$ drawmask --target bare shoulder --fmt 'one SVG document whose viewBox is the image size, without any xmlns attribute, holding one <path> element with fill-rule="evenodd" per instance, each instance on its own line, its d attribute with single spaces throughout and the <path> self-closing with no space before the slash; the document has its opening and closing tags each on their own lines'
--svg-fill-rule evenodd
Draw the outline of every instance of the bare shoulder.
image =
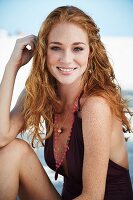
<svg viewBox="0 0 133 200">
<path fill-rule="evenodd" d="M 84 138 L 92 137 L 96 136 L 96 140 L 95 141 L 99 138 L 103 137 L 105 141 L 109 139 L 110 138 L 112 134 L 113 124 L 113 117 L 109 104 L 105 98 L 98 96 L 92 96 L 86 98 L 82 107 L 81 116 L 82 114 L 82 120 L 83 134 Z M 92 138 L 91 139 L 92 141 Z"/>
<path fill-rule="evenodd" d="M 84 115 L 84 114 L 89 112 L 89 114 L 90 116 L 90 113 L 94 113 L 93 114 L 101 116 L 101 115 L 106 114 L 110 115 L 112 114 L 109 103 L 106 99 L 100 96 L 90 96 L 92 97 L 88 97 L 84 98 L 84 100 L 82 106 L 82 115 Z"/>
</svg>

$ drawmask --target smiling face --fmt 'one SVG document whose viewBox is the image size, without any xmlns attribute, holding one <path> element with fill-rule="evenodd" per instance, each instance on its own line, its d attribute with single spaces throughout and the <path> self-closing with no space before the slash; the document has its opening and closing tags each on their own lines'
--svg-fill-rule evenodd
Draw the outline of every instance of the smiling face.
<svg viewBox="0 0 133 200">
<path fill-rule="evenodd" d="M 81 80 L 81 78 L 87 67 L 89 54 L 89 43 L 87 33 L 78 26 L 74 24 L 70 23 L 59 23 L 53 27 L 50 33 L 48 38 L 47 59 L 47 63 L 48 69 L 53 76 L 54 76 L 58 83 L 65 84 L 70 84 L 78 80 Z"/>
</svg>

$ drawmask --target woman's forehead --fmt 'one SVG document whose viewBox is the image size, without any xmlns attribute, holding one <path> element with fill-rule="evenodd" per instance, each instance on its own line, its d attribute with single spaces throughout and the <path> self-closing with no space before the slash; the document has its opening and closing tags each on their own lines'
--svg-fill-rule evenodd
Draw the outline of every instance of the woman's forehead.
<svg viewBox="0 0 133 200">
<path fill-rule="evenodd" d="M 79 26 L 75 24 L 71 23 L 59 23 L 55 25 L 54 26 L 51 30 L 48 37 L 48 41 L 51 42 L 55 41 L 60 42 L 66 40 L 74 42 L 72 43 L 77 42 L 88 42 L 88 36 L 86 31 L 84 30 Z"/>
</svg>

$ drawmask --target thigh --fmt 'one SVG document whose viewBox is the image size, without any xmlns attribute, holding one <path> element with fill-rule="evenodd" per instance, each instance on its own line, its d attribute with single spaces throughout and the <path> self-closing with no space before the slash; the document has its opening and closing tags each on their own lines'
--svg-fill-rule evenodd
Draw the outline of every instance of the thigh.
<svg viewBox="0 0 133 200">
<path fill-rule="evenodd" d="M 28 145 L 26 152 L 25 150 L 22 157 L 21 155 L 21 161 L 19 177 L 20 182 L 19 187 L 19 196 L 21 200 L 60 200 L 61 198 L 59 194 L 54 187 L 46 173 L 38 158 L 36 154 L 30 146 Z"/>
</svg>

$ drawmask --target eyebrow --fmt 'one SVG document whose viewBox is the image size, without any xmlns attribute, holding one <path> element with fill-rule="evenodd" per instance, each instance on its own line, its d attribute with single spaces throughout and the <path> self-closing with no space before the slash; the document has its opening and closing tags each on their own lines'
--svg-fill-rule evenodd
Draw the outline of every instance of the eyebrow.
<svg viewBox="0 0 133 200">
<path fill-rule="evenodd" d="M 62 43 L 53 41 L 53 42 L 48 43 L 51 44 L 64 45 Z M 81 42 L 75 42 L 71 45 L 77 45 L 81 44 L 86 45 L 85 43 Z"/>
</svg>

